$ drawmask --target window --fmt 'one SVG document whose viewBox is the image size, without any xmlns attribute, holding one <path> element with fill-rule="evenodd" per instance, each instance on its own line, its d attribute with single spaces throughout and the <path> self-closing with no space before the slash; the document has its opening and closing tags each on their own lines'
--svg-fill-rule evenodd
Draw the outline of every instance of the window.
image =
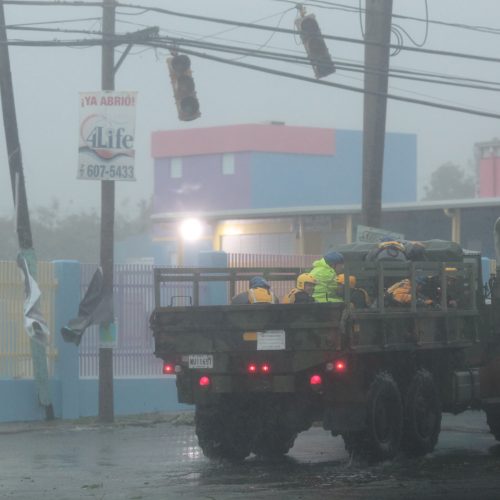
<svg viewBox="0 0 500 500">
<path fill-rule="evenodd" d="M 182 176 L 182 159 L 180 158 L 172 158 L 170 164 L 170 177 L 173 178 L 181 178 Z"/>
<path fill-rule="evenodd" d="M 233 175 L 235 172 L 235 159 L 234 154 L 231 153 L 227 153 L 222 155 L 222 174 L 225 175 Z"/>
</svg>

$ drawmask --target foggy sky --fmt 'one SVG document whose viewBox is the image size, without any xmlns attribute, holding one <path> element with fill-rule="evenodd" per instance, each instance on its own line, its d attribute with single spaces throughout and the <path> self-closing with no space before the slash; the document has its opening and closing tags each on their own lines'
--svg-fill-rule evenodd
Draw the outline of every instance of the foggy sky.
<svg viewBox="0 0 500 500">
<path fill-rule="evenodd" d="M 131 210 L 138 200 L 151 197 L 153 186 L 153 161 L 150 155 L 150 136 L 152 131 L 283 120 L 288 125 L 362 129 L 363 98 L 361 94 L 283 78 L 192 57 L 192 67 L 203 117 L 193 122 L 185 123 L 178 121 L 165 61 L 169 52 L 135 46 L 117 73 L 116 90 L 138 90 L 136 137 L 136 182 L 116 182 L 117 210 Z M 76 180 L 78 137 L 78 92 L 100 90 L 101 48 L 10 48 L 10 56 L 29 207 L 46 206 L 58 198 L 66 211 L 100 211 L 100 182 Z M 449 160 L 464 166 L 473 159 L 473 144 L 500 136 L 496 120 L 398 102 L 388 101 L 387 131 L 417 133 L 419 193 L 435 168 Z M 234 40 L 263 44 L 270 38 L 268 32 L 231 27 L 157 14 L 123 15 L 135 11 L 118 9 L 117 33 L 131 32 L 149 26 L 159 26 L 162 34 L 191 37 L 208 36 L 227 31 L 211 41 L 233 44 Z M 272 0 L 145 0 L 132 3 L 249 22 L 274 15 L 260 23 L 276 26 L 283 12 L 293 5 Z M 498 93 L 390 79 L 389 93 L 500 113 Z M 480 62 L 404 52 L 390 59 L 391 67 L 430 71 L 495 81 L 500 81 L 500 64 Z M 494 27 L 500 16 L 500 2 L 493 0 L 428 0 L 430 19 Z M 500 57 L 498 49 L 499 36 L 430 24 L 426 48 Z M 101 8 L 79 7 L 42 7 L 7 5 L 5 11 L 7 24 L 102 17 Z M 361 38 L 359 14 L 309 6 L 308 13 L 315 13 L 324 33 L 355 38 Z M 0 145 L 0 215 L 12 214 L 12 199 L 2 122 Z M 363 62 L 363 46 L 329 40 L 327 44 L 334 60 Z M 394 13 L 420 17 L 425 17 L 425 0 L 394 0 Z M 311 67 L 246 58 L 245 62 L 276 68 L 307 76 L 313 76 Z M 291 35 L 277 34 L 266 45 L 267 50 L 304 50 Z M 9 39 L 71 39 L 76 35 L 8 31 Z M 425 23 L 396 19 L 395 23 L 401 25 L 417 42 L 423 40 Z M 362 75 L 340 71 L 326 78 L 330 81 L 355 86 L 362 86 Z M 100 30 L 100 20 L 89 20 L 76 23 L 63 23 L 60 27 Z M 292 28 L 296 12 L 290 9 L 281 20 L 281 27 Z M 358 7 L 358 0 L 338 0 L 343 4 Z M 413 46 L 406 37 L 405 46 Z"/>
</svg>

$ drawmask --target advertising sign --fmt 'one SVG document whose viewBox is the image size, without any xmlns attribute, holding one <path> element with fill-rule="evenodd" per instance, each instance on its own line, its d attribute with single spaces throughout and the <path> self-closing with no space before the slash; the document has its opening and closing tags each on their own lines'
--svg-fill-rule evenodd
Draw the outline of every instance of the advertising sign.
<svg viewBox="0 0 500 500">
<path fill-rule="evenodd" d="M 135 118 L 136 92 L 121 91 L 80 92 L 79 160 L 77 174 L 78 179 L 90 180 L 135 181 L 135 151 L 134 147 L 135 131 Z"/>
</svg>

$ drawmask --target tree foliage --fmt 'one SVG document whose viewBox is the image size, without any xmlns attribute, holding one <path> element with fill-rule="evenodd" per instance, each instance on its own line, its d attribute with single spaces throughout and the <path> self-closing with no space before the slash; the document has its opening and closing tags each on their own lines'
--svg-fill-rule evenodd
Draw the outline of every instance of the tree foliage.
<svg viewBox="0 0 500 500">
<path fill-rule="evenodd" d="M 100 215 L 95 211 L 67 214 L 55 200 L 49 207 L 39 207 L 30 214 L 34 245 L 38 260 L 74 259 L 83 262 L 99 262 L 100 244 Z M 151 226 L 150 219 L 152 205 L 150 201 L 142 200 L 138 205 L 135 215 L 127 216 L 131 211 L 127 201 L 118 207 L 115 216 L 115 240 L 120 241 L 132 236 L 149 232 Z M 18 250 L 18 246 L 13 217 L 0 217 L 0 260 L 15 260 Z"/>
<path fill-rule="evenodd" d="M 461 167 L 451 162 L 447 162 L 436 169 L 431 175 L 429 183 L 425 188 L 425 193 L 424 200 L 443 200 L 469 198 L 475 197 L 475 181 L 473 176 L 469 174 Z"/>
</svg>

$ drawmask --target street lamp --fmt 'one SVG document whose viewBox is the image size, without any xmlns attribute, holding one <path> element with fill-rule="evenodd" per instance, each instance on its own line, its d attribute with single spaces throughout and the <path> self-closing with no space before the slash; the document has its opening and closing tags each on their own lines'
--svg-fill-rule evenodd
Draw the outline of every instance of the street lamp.
<svg viewBox="0 0 500 500">
<path fill-rule="evenodd" d="M 201 222 L 199 219 L 192 218 L 183 220 L 181 223 L 180 226 L 180 232 L 181 236 L 184 241 L 195 241 L 201 238 L 203 231 L 203 227 Z"/>
<path fill-rule="evenodd" d="M 180 237 L 178 241 L 178 266 L 182 266 L 184 259 L 184 242 L 194 242 L 198 240 L 202 237 L 203 233 L 203 226 L 202 222 L 198 219 L 194 218 L 190 218 L 182 221 L 179 226 L 179 231 Z"/>
</svg>

